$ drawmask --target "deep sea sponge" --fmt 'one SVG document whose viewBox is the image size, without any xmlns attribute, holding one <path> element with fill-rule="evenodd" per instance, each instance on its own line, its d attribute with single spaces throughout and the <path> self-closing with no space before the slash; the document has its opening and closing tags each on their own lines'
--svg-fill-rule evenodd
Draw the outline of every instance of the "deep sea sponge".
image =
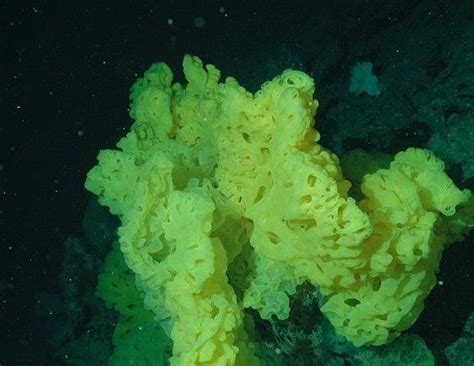
<svg viewBox="0 0 474 366">
<path fill-rule="evenodd" d="M 89 172 L 85 186 L 122 222 L 118 232 L 120 249 L 143 294 L 144 307 L 152 312 L 156 321 L 168 323 L 173 344 L 172 364 L 187 365 L 251 365 L 260 363 L 251 335 L 254 331 L 242 308 L 253 307 L 265 320 L 274 315 L 284 320 L 289 314 L 289 298 L 303 282 L 311 282 L 326 298 L 321 310 L 339 333 L 356 345 L 380 345 L 391 341 L 414 322 L 422 310 L 424 300 L 433 286 L 442 251 L 452 238 L 459 237 L 469 226 L 462 216 L 453 221 L 458 206 L 472 205 L 471 191 L 458 189 L 444 171 L 444 164 L 426 149 L 409 149 L 396 155 L 388 169 L 381 169 L 362 178 L 361 190 L 364 197 L 359 203 L 348 195 L 350 184 L 343 176 L 337 156 L 320 145 L 314 119 L 318 103 L 313 97 L 314 81 L 303 72 L 287 70 L 262 86 L 254 96 L 230 77 L 219 84 L 220 71 L 211 65 L 203 66 L 200 59 L 187 55 L 182 63 L 187 84 L 172 83 L 172 71 L 163 63 L 154 64 L 131 88 L 130 114 L 134 121 L 130 132 L 117 143 L 118 150 L 101 150 L 98 165 Z"/>
</svg>

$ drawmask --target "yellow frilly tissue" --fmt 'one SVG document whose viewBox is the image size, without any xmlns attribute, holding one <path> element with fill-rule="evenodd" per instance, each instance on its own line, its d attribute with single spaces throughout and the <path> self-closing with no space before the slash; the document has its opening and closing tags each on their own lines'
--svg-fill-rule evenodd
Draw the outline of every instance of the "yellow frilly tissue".
<svg viewBox="0 0 474 366">
<path fill-rule="evenodd" d="M 118 142 L 116 150 L 102 150 L 98 157 L 98 165 L 89 172 L 85 186 L 122 221 L 118 232 L 120 247 L 126 262 L 144 293 L 144 306 L 153 312 L 156 321 L 170 321 L 174 365 L 256 365 L 260 363 L 252 337 L 251 322 L 245 321 L 244 307 L 253 307 L 266 320 L 273 315 L 285 320 L 289 313 L 289 296 L 295 293 L 298 285 L 307 280 L 326 297 L 321 309 L 339 333 L 358 346 L 383 344 L 392 340 L 415 321 L 422 310 L 424 300 L 433 286 L 442 251 L 452 238 L 459 237 L 472 226 L 472 216 L 456 214 L 458 207 L 472 206 L 471 191 L 458 189 L 444 171 L 444 164 L 427 150 L 411 148 L 396 155 L 389 168 L 364 176 L 361 187 L 364 197 L 359 203 L 347 195 L 351 184 L 343 176 L 337 156 L 320 145 L 314 119 L 318 103 L 314 98 L 314 81 L 303 72 L 287 70 L 262 86 L 256 94 L 249 93 L 232 77 L 220 83 L 220 71 L 212 65 L 204 66 L 199 58 L 186 55 L 183 64 L 187 84 L 174 83 L 171 69 L 164 63 L 153 64 L 131 88 L 130 116 L 134 119 L 130 132 Z"/>
</svg>

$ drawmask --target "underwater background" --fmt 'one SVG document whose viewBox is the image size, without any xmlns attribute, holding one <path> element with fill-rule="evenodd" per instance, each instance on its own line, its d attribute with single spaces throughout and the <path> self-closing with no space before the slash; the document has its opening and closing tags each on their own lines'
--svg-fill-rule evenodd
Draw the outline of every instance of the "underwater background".
<svg viewBox="0 0 474 366">
<path fill-rule="evenodd" d="M 185 54 L 195 55 L 220 69 L 223 77 L 234 76 L 249 92 L 256 92 L 263 83 L 288 68 L 304 71 L 314 79 L 319 103 L 315 121 L 323 145 L 342 157 L 355 149 L 392 155 L 409 147 L 427 147 L 446 163 L 447 172 L 459 188 L 474 189 L 474 3 L 470 1 L 417 0 L 413 1 L 146 1 L 125 2 L 5 1 L 0 4 L 0 106 L 3 113 L 0 125 L 0 222 L 2 230 L 0 252 L 0 366 L 21 365 L 106 365 L 114 351 L 112 338 L 119 315 L 96 296 L 97 280 L 116 237 L 119 222 L 83 188 L 87 173 L 95 164 L 99 149 L 112 148 L 129 129 L 132 121 L 128 115 L 129 89 L 153 62 L 163 61 L 170 66 L 177 81 L 184 82 L 181 63 Z M 474 254 L 472 233 L 444 251 L 436 284 L 425 302 L 425 309 L 411 328 L 387 346 L 357 348 L 338 335 L 319 311 L 316 289 L 303 285 L 291 300 L 292 309 L 288 320 L 264 321 L 254 312 L 257 336 L 269 365 L 474 365 Z M 165 365 L 172 352 L 172 343 L 164 334 L 150 361 L 147 357 L 136 359 L 136 365 Z"/>
</svg>

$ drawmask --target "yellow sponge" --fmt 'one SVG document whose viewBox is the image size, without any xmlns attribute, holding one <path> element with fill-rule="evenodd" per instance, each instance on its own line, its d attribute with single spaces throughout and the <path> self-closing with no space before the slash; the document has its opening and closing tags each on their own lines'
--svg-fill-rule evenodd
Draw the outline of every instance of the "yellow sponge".
<svg viewBox="0 0 474 366">
<path fill-rule="evenodd" d="M 360 202 L 361 208 L 367 213 L 373 228 L 373 233 L 362 244 L 364 255 L 368 260 L 367 264 L 359 270 L 353 272 L 353 277 L 358 279 L 356 284 L 346 290 L 339 290 L 330 297 L 321 309 L 340 333 L 344 335 L 356 345 L 381 345 L 395 338 L 402 331 L 410 327 L 423 309 L 423 302 L 434 285 L 442 250 L 449 241 L 449 227 L 447 217 L 454 214 L 456 206 L 467 203 L 471 194 L 468 190 L 460 191 L 444 172 L 444 164 L 428 150 L 410 148 L 406 151 L 397 154 L 389 169 L 382 169 L 363 178 L 361 188 L 366 198 Z"/>
<path fill-rule="evenodd" d="M 116 144 L 119 149 L 100 151 L 98 165 L 89 172 L 85 186 L 122 221 L 118 231 L 120 248 L 144 295 L 144 304 L 158 321 L 167 320 L 174 344 L 171 362 L 176 365 L 256 365 L 260 363 L 250 336 L 253 332 L 249 323 L 244 325 L 243 307 L 254 307 L 265 319 L 275 315 L 283 319 L 289 314 L 289 296 L 305 281 L 312 283 L 327 298 L 322 310 L 337 330 L 356 345 L 386 343 L 412 324 L 422 309 L 424 299 L 432 288 L 441 254 L 451 232 L 460 236 L 469 221 L 456 214 L 456 207 L 467 203 L 471 192 L 459 190 L 445 174 L 443 163 L 427 150 L 413 149 L 397 154 L 389 169 L 381 169 L 363 178 L 361 190 L 365 197 L 359 204 L 347 194 L 351 185 L 343 176 L 337 156 L 320 145 L 314 119 L 318 103 L 313 97 L 314 81 L 303 72 L 288 69 L 267 83 L 253 96 L 230 77 L 219 83 L 220 73 L 212 64 L 204 66 L 199 58 L 186 55 L 183 62 L 187 85 L 172 84 L 172 71 L 163 63 L 154 64 L 131 88 L 130 114 L 134 121 L 130 132 Z"/>
</svg>

